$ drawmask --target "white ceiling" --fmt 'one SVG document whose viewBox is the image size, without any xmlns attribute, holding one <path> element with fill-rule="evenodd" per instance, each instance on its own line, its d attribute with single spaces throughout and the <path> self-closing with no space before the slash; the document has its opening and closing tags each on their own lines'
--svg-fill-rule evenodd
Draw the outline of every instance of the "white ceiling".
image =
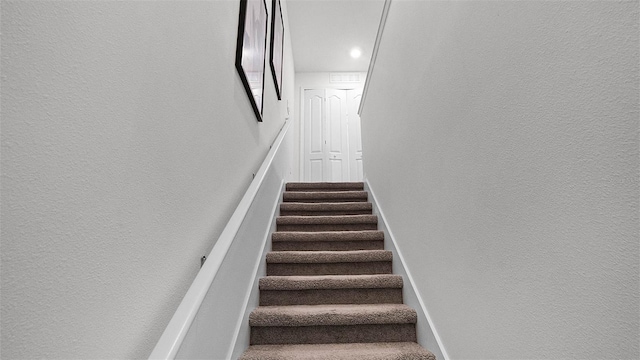
<svg viewBox="0 0 640 360">
<path fill-rule="evenodd" d="M 294 60 L 296 72 L 337 71 L 367 71 L 373 48 L 385 0 L 286 0 Z M 358 59 L 353 59 L 349 54 L 352 47 L 359 47 L 362 51 L 362 56 Z"/>
</svg>

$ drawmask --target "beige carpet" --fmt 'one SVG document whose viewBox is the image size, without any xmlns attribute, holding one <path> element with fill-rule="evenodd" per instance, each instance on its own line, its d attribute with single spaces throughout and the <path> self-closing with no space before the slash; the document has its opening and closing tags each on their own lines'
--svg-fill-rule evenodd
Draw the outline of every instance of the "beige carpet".
<svg viewBox="0 0 640 360">
<path fill-rule="evenodd" d="M 436 356 L 416 343 L 416 311 L 402 303 L 402 277 L 391 274 L 393 255 L 384 249 L 384 234 L 377 230 L 377 217 L 372 214 L 372 207 L 363 183 L 288 183 L 284 194 L 279 216 L 276 220 L 277 230 L 272 236 L 272 251 L 266 256 L 267 276 L 259 280 L 260 306 L 251 313 L 249 321 L 251 328 L 250 345 L 240 360 L 311 359 L 429 360 L 434 360 Z"/>
</svg>

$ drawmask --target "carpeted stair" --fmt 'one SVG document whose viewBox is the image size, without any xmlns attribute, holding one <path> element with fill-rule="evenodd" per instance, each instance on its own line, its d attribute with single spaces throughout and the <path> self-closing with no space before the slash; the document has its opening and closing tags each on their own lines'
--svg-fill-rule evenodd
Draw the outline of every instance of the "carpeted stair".
<svg viewBox="0 0 640 360">
<path fill-rule="evenodd" d="M 244 360 L 366 359 L 371 360 L 435 360 L 433 354 L 416 343 L 416 311 L 402 303 L 402 277 L 392 274 L 392 252 L 384 250 L 384 234 L 377 230 L 377 217 L 372 214 L 372 207 L 362 183 L 288 183 L 284 193 L 279 216 L 276 220 L 277 231 L 272 234 L 272 251 L 266 255 L 267 276 L 259 280 L 260 304 L 250 315 L 250 346 L 239 359 Z"/>
</svg>

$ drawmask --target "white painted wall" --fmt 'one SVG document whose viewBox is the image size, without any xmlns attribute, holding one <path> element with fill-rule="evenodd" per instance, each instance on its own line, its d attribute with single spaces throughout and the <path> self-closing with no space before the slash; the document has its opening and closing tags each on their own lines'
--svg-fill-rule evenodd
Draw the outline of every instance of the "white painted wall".
<svg viewBox="0 0 640 360">
<path fill-rule="evenodd" d="M 392 1 L 362 116 L 365 172 L 391 228 L 447 352 L 454 359 L 615 359 L 639 359 L 639 199 L 638 186 L 639 60 L 638 1 L 619 2 Z"/>
<path fill-rule="evenodd" d="M 2 2 L 2 47 L 2 203 L 1 207 L 2 255 L 2 358 L 142 358 L 148 356 L 199 268 L 199 258 L 210 251 L 285 120 L 287 100 L 293 108 L 293 60 L 289 41 L 285 57 L 284 101 L 277 102 L 271 73 L 266 73 L 264 123 L 257 122 L 234 66 L 239 5 L 237 1 L 159 2 Z"/>
<path fill-rule="evenodd" d="M 301 125 L 302 121 L 304 121 L 301 106 L 301 96 L 303 89 L 353 89 L 364 88 L 367 72 L 295 72 L 295 113 L 296 120 L 292 125 L 294 126 L 293 130 L 296 135 L 294 139 L 294 149 L 300 149 L 295 152 L 294 165 L 295 163 L 294 174 L 296 171 L 301 180 L 303 177 L 301 166 L 301 156 L 303 152 L 301 145 L 302 132 Z M 331 82 L 331 74 L 356 74 L 360 75 L 360 82 Z"/>
<path fill-rule="evenodd" d="M 259 292 L 258 285 L 259 277 L 266 274 L 265 256 L 270 247 L 271 234 L 275 229 L 275 224 L 285 183 L 292 172 L 292 134 L 289 121 L 281 131 L 247 191 L 186 295 L 176 313 L 148 359 L 236 359 L 249 347 L 250 341 L 249 315 L 259 304 Z M 201 292 L 203 296 L 200 306 L 195 309 L 193 320 L 178 349 L 173 347 L 185 326 L 188 319 L 182 309 L 191 309 Z"/>
</svg>

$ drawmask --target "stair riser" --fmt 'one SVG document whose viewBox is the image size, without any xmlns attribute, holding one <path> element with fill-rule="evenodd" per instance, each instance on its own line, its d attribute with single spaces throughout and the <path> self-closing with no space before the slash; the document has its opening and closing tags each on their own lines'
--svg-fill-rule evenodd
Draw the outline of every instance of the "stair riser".
<svg viewBox="0 0 640 360">
<path fill-rule="evenodd" d="M 392 265 L 391 261 L 376 261 L 374 262 L 342 263 L 267 263 L 267 276 L 292 276 L 299 275 L 303 276 L 312 275 L 356 275 L 379 274 L 392 274 Z"/>
<path fill-rule="evenodd" d="M 416 335 L 415 324 L 375 324 L 371 325 L 351 325 L 329 326 L 306 326 L 302 327 L 290 326 L 268 326 L 264 327 L 260 326 L 251 328 L 250 345 L 276 344 L 309 344 L 332 343 L 361 343 L 384 342 L 416 342 Z"/>
<path fill-rule="evenodd" d="M 368 196 L 367 192 L 352 192 L 346 191 L 344 192 L 287 192 L 283 193 L 283 202 L 293 202 L 310 203 L 325 202 L 329 203 L 352 202 L 367 202 Z"/>
<path fill-rule="evenodd" d="M 297 189 L 287 188 L 286 187 L 285 192 L 289 193 L 296 192 L 335 192 L 356 191 L 363 191 L 365 190 L 361 187 L 345 188 L 325 188 L 317 187 L 315 188 L 311 188 Z"/>
<path fill-rule="evenodd" d="M 327 241 L 323 242 L 319 241 L 280 241 L 272 243 L 272 251 L 342 251 L 365 250 L 384 250 L 384 241 Z"/>
<path fill-rule="evenodd" d="M 390 303 L 401 304 L 403 301 L 401 288 L 378 288 L 356 289 L 332 289 L 310 290 L 260 290 L 260 306 L 306 305 L 337 304 L 379 304 Z"/>
<path fill-rule="evenodd" d="M 384 241 L 384 234 L 380 231 L 366 231 L 364 232 L 335 232 L 311 233 L 302 232 L 304 233 L 286 232 L 275 232 L 271 235 L 274 242 L 281 241 L 360 241 L 364 240 L 371 241 Z"/>
<path fill-rule="evenodd" d="M 332 202 L 336 203 L 351 202 L 368 202 L 367 198 L 353 198 L 349 197 L 339 198 L 297 198 L 291 197 L 289 198 L 284 198 L 282 202 L 288 202 L 311 203 L 315 203 Z"/>
<path fill-rule="evenodd" d="M 377 223 L 362 223 L 358 224 L 277 224 L 277 231 L 302 231 L 309 232 L 332 231 L 349 231 L 372 230 L 377 230 Z"/>
<path fill-rule="evenodd" d="M 286 186 L 286 191 L 364 191 L 364 182 L 348 183 L 310 183 L 306 182 L 304 183 L 288 183 Z"/>
<path fill-rule="evenodd" d="M 349 215 L 371 215 L 373 211 L 365 209 L 356 209 L 352 210 L 332 210 L 328 211 L 294 210 L 280 210 L 280 216 L 326 216 Z"/>
</svg>

